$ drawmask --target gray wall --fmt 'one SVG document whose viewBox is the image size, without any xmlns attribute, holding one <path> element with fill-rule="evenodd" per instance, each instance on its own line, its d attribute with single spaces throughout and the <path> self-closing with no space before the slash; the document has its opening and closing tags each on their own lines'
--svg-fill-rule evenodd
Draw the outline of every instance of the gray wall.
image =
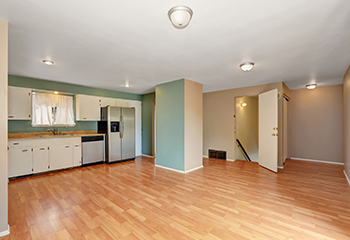
<svg viewBox="0 0 350 240">
<path fill-rule="evenodd" d="M 7 133 L 8 129 L 7 122 L 7 93 L 8 73 L 7 75 L 8 67 L 8 26 L 7 22 L 0 20 L 0 91 L 0 143 L 0 147 L 1 151 L 0 158 L 0 234 L 9 229 L 8 228 L 8 186 L 7 145 Z"/>
<path fill-rule="evenodd" d="M 344 92 L 344 166 L 345 170 L 349 178 L 350 176 L 350 127 L 350 65 L 344 77 L 344 84 L 343 88 Z"/>
<path fill-rule="evenodd" d="M 337 162 L 343 162 L 343 85 L 332 85 L 334 86 L 318 87 L 313 90 L 304 89 L 294 90 L 291 91 L 291 98 L 289 106 L 291 111 L 290 135 L 291 157 L 298 158 Z"/>
</svg>

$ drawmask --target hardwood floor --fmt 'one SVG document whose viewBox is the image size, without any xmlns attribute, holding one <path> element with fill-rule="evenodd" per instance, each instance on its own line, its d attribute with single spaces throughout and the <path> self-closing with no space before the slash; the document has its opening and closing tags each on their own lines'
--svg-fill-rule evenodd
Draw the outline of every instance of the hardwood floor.
<svg viewBox="0 0 350 240">
<path fill-rule="evenodd" d="M 0 240 L 17 239 L 147 239 L 322 239 L 350 239 L 350 188 L 342 172 L 344 166 L 288 160 L 283 170 L 276 174 L 260 167 L 255 163 L 242 161 L 230 162 L 204 158 L 204 168 L 185 174 L 154 167 L 153 159 L 142 157 L 134 161 L 108 165 L 97 165 L 11 181 L 9 185 L 9 221 L 11 234 Z"/>
</svg>

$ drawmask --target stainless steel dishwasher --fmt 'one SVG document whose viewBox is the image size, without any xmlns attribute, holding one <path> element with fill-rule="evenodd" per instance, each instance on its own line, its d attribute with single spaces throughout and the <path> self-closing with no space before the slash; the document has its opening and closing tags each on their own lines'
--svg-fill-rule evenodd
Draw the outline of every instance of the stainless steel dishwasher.
<svg viewBox="0 0 350 240">
<path fill-rule="evenodd" d="M 105 161 L 104 155 L 105 157 L 105 145 L 104 136 L 85 136 L 87 137 L 82 137 L 82 152 L 83 158 L 82 165 L 88 165 L 105 162 L 103 161 Z"/>
</svg>

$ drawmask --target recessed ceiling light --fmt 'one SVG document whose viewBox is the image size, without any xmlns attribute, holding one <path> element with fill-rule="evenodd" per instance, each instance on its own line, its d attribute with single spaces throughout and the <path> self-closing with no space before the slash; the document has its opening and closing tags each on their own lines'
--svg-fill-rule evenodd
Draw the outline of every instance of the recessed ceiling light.
<svg viewBox="0 0 350 240">
<path fill-rule="evenodd" d="M 243 107 L 247 106 L 247 103 L 241 103 L 242 108 Z"/>
<path fill-rule="evenodd" d="M 181 29 L 181 28 L 185 28 L 189 23 L 192 17 L 193 13 L 192 9 L 186 6 L 175 6 L 168 11 L 168 16 L 174 27 Z"/>
<path fill-rule="evenodd" d="M 252 70 L 253 66 L 254 68 L 254 63 L 252 62 L 246 62 L 242 64 L 241 63 L 240 68 L 243 70 L 241 71 L 247 72 L 251 70 Z"/>
<path fill-rule="evenodd" d="M 42 60 L 43 64 L 44 62 L 45 64 L 50 66 L 54 64 L 54 62 L 50 60 Z"/>
<path fill-rule="evenodd" d="M 130 87 L 129 83 L 126 83 L 124 86 L 128 88 L 129 87 Z"/>
<path fill-rule="evenodd" d="M 310 89 L 315 89 L 317 86 L 317 84 L 307 84 L 306 87 L 307 89 L 312 90 Z"/>
<path fill-rule="evenodd" d="M 58 91 L 54 91 L 54 94 L 59 94 L 59 92 Z"/>
</svg>

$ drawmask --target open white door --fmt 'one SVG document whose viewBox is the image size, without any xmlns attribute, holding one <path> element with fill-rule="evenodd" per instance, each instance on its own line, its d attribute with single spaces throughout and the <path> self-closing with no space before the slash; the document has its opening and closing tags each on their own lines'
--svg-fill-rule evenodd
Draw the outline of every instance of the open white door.
<svg viewBox="0 0 350 240">
<path fill-rule="evenodd" d="M 278 91 L 279 90 L 276 89 L 260 94 L 259 95 L 259 165 L 275 172 L 279 171 L 278 170 Z"/>
</svg>

